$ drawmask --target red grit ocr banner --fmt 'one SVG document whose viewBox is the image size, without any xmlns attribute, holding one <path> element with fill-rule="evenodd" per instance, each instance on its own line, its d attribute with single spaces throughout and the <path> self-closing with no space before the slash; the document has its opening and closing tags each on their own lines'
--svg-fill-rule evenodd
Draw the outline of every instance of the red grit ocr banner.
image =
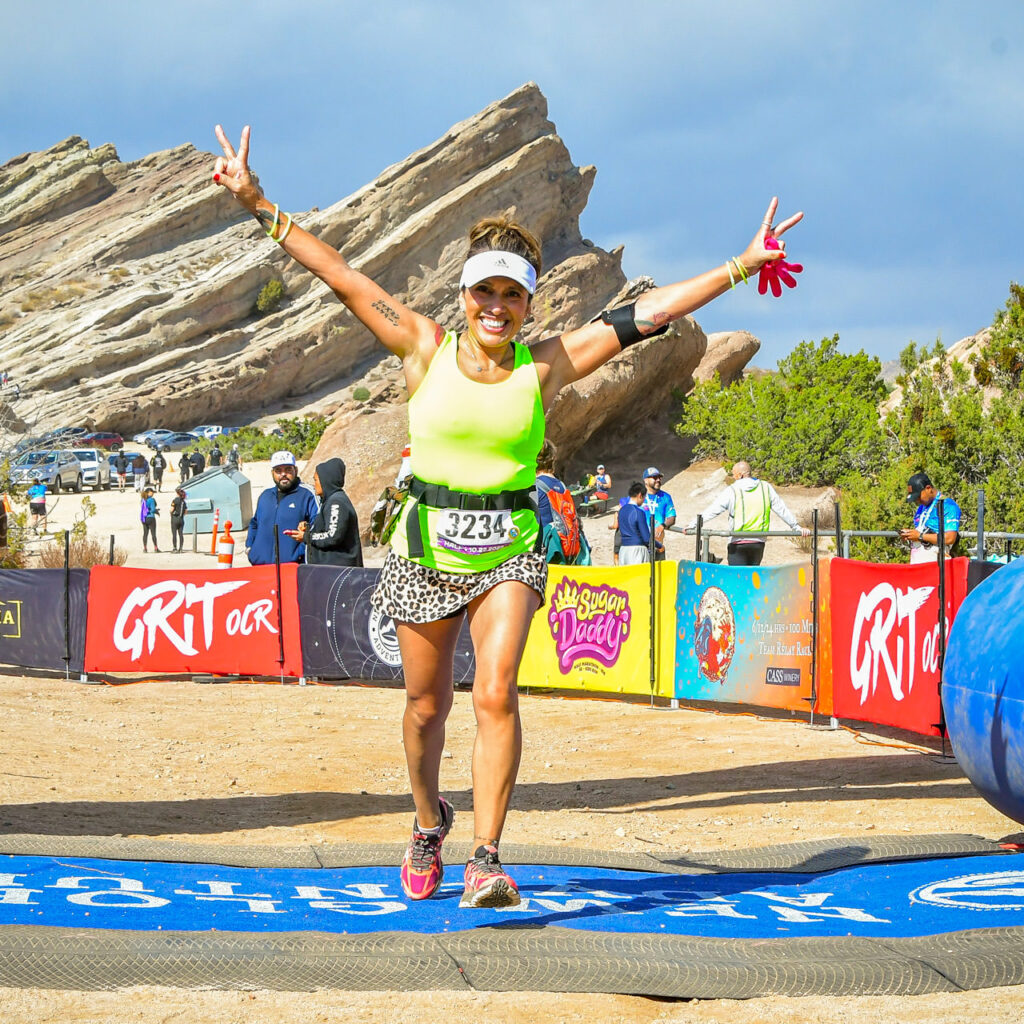
<svg viewBox="0 0 1024 1024">
<path fill-rule="evenodd" d="M 117 567 L 94 567 L 90 573 L 85 661 L 86 672 L 210 672 L 244 675 L 302 675 L 296 576 L 296 564 L 280 566 L 281 594 L 275 566 L 248 567 L 237 571 L 184 570 L 171 576 L 165 572 Z"/>
<path fill-rule="evenodd" d="M 934 563 L 911 565 L 872 564 L 837 558 L 831 561 L 831 603 L 833 658 L 833 712 L 836 716 L 894 726 L 927 735 L 939 735 L 939 669 L 940 663 L 938 566 Z M 946 561 L 946 634 L 966 593 L 968 559 L 958 558 Z"/>
</svg>

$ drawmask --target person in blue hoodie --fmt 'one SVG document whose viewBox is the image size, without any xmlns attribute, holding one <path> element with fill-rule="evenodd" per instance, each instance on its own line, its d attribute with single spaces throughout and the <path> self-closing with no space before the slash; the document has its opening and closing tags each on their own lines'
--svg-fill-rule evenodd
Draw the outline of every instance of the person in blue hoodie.
<svg viewBox="0 0 1024 1024">
<path fill-rule="evenodd" d="M 313 521 L 317 515 L 318 505 L 314 490 L 300 480 L 294 455 L 288 451 L 278 451 L 273 454 L 270 461 L 274 484 L 262 492 L 257 502 L 256 510 L 249 525 L 245 544 L 250 564 L 255 565 L 275 564 L 275 525 L 278 529 L 279 558 L 282 563 L 292 562 L 301 563 L 305 560 L 306 547 L 297 538 L 298 525 L 304 521 Z"/>
<path fill-rule="evenodd" d="M 346 466 L 341 458 L 331 458 L 317 465 L 314 475 L 314 489 L 321 502 L 320 510 L 311 524 L 303 520 L 294 533 L 295 539 L 307 546 L 306 563 L 351 566 L 362 566 L 363 562 L 357 515 L 355 508 L 344 490 Z"/>
</svg>

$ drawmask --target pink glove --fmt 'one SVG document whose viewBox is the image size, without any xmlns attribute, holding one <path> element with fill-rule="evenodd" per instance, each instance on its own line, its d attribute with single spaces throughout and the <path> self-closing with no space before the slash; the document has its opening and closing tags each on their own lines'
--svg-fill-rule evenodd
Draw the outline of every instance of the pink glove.
<svg viewBox="0 0 1024 1024">
<path fill-rule="evenodd" d="M 775 297 L 781 297 L 782 291 L 780 280 L 790 288 L 795 288 L 798 281 L 791 275 L 803 272 L 803 265 L 790 263 L 784 259 L 780 259 L 764 264 L 759 271 L 758 292 L 762 295 L 766 294 L 769 287 Z M 778 250 L 780 246 L 776 238 L 770 235 L 765 238 L 764 244 L 767 249 Z"/>
</svg>

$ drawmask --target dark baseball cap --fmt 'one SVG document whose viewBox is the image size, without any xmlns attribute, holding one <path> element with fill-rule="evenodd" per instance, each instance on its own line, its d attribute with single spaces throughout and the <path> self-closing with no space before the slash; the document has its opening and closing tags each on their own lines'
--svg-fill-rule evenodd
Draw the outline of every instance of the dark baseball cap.
<svg viewBox="0 0 1024 1024">
<path fill-rule="evenodd" d="M 918 472 L 911 476 L 908 481 L 908 486 L 910 490 L 906 496 L 907 502 L 919 502 L 922 491 L 927 488 L 933 486 L 929 476 L 923 472 Z"/>
</svg>

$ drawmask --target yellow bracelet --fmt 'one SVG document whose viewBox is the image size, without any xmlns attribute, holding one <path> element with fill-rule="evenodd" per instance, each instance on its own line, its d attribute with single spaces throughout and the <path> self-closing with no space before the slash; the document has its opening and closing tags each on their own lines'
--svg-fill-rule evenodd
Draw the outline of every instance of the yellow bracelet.
<svg viewBox="0 0 1024 1024">
<path fill-rule="evenodd" d="M 288 222 L 284 230 L 279 237 L 274 240 L 279 244 L 283 244 L 287 236 L 291 229 L 293 222 L 293 220 L 290 214 L 285 213 L 285 217 L 287 218 Z"/>
<path fill-rule="evenodd" d="M 731 260 L 727 260 L 725 265 L 729 276 L 730 284 L 730 288 L 734 289 L 736 285 L 735 277 L 733 271 L 731 264 Z"/>
<path fill-rule="evenodd" d="M 738 258 L 734 257 L 731 259 L 745 284 L 749 281 L 749 274 L 744 266 Z"/>
<path fill-rule="evenodd" d="M 280 211 L 279 205 L 275 203 L 274 206 L 274 219 L 270 228 L 267 232 L 268 237 L 275 240 L 274 235 L 279 223 Z"/>
</svg>

